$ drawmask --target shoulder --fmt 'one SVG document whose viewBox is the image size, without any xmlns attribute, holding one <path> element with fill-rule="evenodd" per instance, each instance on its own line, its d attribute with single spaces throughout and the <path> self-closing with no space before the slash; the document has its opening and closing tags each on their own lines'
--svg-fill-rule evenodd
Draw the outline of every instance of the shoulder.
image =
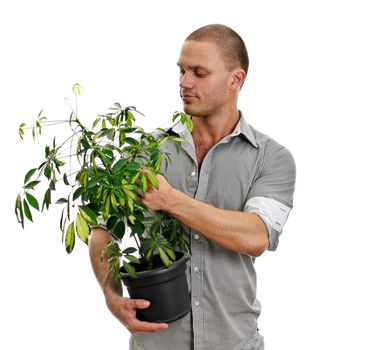
<svg viewBox="0 0 366 350">
<path fill-rule="evenodd" d="M 295 167 L 295 161 L 293 156 L 289 149 L 266 134 L 263 133 L 254 128 L 253 126 L 249 125 L 249 127 L 253 135 L 258 147 L 258 150 L 264 163 L 270 163 L 272 166 L 278 163 L 284 164 L 288 163 L 288 166 Z"/>
</svg>

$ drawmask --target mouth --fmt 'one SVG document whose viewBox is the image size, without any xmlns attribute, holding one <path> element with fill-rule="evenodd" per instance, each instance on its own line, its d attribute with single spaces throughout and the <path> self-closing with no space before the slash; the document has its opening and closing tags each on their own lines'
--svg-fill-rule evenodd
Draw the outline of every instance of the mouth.
<svg viewBox="0 0 366 350">
<path fill-rule="evenodd" d="M 181 94 L 181 97 L 184 103 L 192 103 L 196 98 L 197 100 L 197 96 L 192 95 L 188 94 Z"/>
</svg>

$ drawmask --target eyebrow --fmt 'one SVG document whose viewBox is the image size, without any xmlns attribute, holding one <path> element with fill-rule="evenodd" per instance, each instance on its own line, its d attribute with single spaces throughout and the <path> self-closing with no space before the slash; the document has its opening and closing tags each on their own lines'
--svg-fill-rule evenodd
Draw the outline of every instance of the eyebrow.
<svg viewBox="0 0 366 350">
<path fill-rule="evenodd" d="M 210 70 L 206 67 L 201 65 L 188 65 L 187 67 L 190 69 L 201 69 L 206 71 Z M 177 66 L 180 67 L 184 66 L 179 62 L 177 62 Z"/>
</svg>

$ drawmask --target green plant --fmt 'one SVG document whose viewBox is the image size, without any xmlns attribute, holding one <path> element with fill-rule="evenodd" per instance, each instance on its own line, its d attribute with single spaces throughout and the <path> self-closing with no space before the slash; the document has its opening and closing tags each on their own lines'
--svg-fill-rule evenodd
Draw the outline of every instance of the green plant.
<svg viewBox="0 0 366 350">
<path fill-rule="evenodd" d="M 174 249 L 188 251 L 188 246 L 182 235 L 181 225 L 171 216 L 163 212 L 149 210 L 137 200 L 136 191 L 146 192 L 149 183 L 158 189 L 157 175 L 163 167 L 169 166 L 170 161 L 169 154 L 162 149 L 166 142 L 174 142 L 178 152 L 180 142 L 185 140 L 168 134 L 162 128 L 153 133 L 145 132 L 143 128 L 135 125 L 136 119 L 134 114 L 139 113 L 135 107 L 122 108 L 119 103 L 115 103 L 108 113 L 97 117 L 90 128 L 82 124 L 77 112 L 77 104 L 80 87 L 77 83 L 73 88 L 76 108 L 72 108 L 71 114 L 66 120 L 56 121 L 48 120 L 43 114 L 43 109 L 39 114 L 34 125 L 28 128 L 23 122 L 19 128 L 19 135 L 23 139 L 26 129 L 30 129 L 35 140 L 40 136 L 44 126 L 60 127 L 67 125 L 70 133 L 62 142 L 57 142 L 55 136 L 51 145 L 45 147 L 45 159 L 40 165 L 29 170 L 25 176 L 23 190 L 17 197 L 15 207 L 16 216 L 24 229 L 25 219 L 33 221 L 31 208 L 42 211 L 49 208 L 55 193 L 65 193 L 54 203 L 63 205 L 59 225 L 67 252 L 71 253 L 74 247 L 76 235 L 87 245 L 91 228 L 102 223 L 112 234 L 114 238 L 106 248 L 104 253 L 108 258 L 116 279 L 120 276 L 120 262 L 124 270 L 134 276 L 136 271 L 132 263 L 137 264 L 142 263 L 148 269 L 154 267 L 154 255 L 157 254 L 161 263 L 166 266 L 176 259 Z M 135 240 L 137 248 L 133 247 L 121 248 L 119 243 L 127 232 L 130 228 L 130 234 Z M 40 183 L 46 183 L 46 188 L 41 205 L 33 193 Z M 191 130 L 192 122 L 186 114 L 175 112 L 172 120 L 180 119 Z M 138 249 L 141 259 L 133 255 Z"/>
</svg>

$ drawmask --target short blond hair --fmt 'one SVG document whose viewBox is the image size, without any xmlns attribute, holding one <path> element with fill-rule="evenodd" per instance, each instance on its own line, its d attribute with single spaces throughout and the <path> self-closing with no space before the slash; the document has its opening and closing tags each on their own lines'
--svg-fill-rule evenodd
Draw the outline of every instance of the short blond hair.
<svg viewBox="0 0 366 350">
<path fill-rule="evenodd" d="M 218 46 L 227 69 L 230 71 L 240 66 L 247 74 L 249 65 L 249 60 L 247 50 L 244 42 L 240 35 L 230 28 L 221 24 L 210 24 L 200 28 L 191 33 L 186 39 L 186 41 L 192 40 L 195 41 L 205 41 L 214 43 Z"/>
</svg>

